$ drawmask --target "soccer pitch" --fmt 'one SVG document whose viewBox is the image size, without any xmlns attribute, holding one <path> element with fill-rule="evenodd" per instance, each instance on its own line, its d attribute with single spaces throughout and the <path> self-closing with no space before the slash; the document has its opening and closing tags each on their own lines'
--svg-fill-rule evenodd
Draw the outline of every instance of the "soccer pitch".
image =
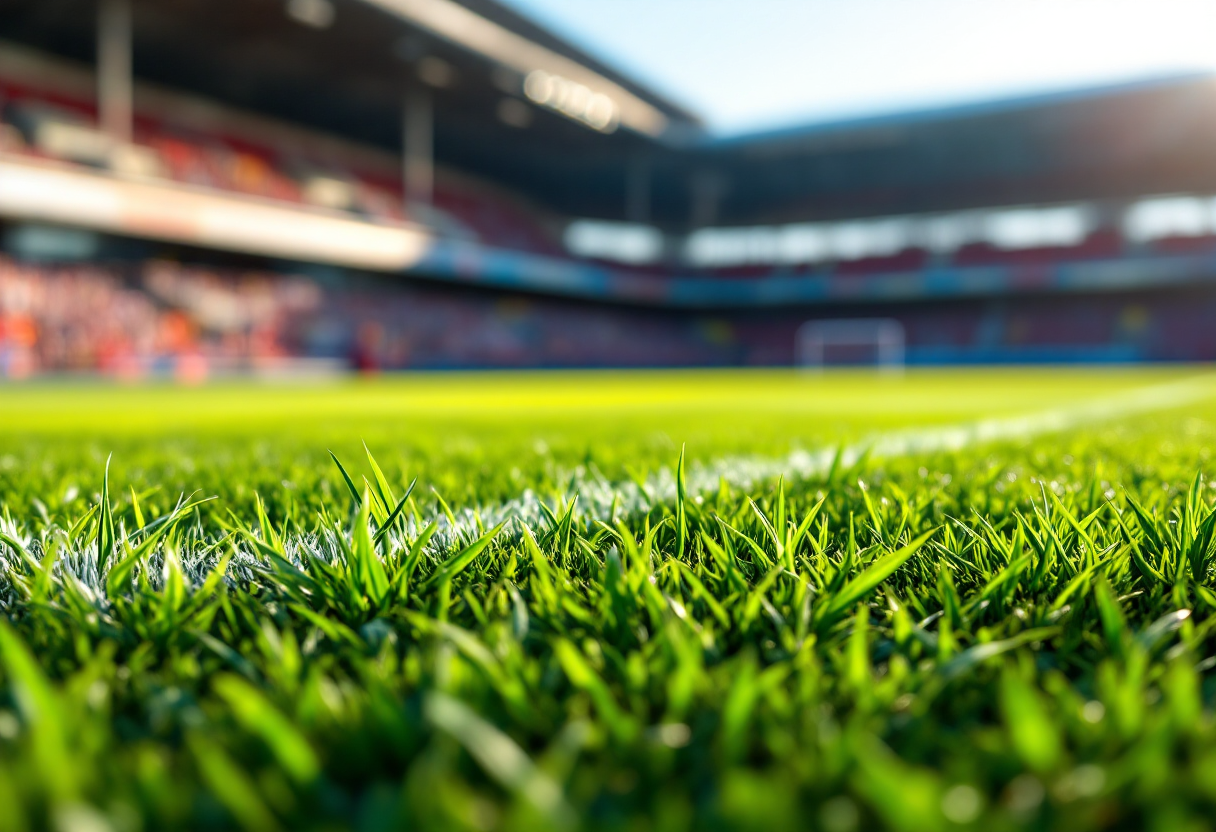
<svg viewBox="0 0 1216 832">
<path fill-rule="evenodd" d="M 457 374 L 304 385 L 219 383 L 194 389 L 39 383 L 0 389 L 0 829 L 504 829 L 755 830 L 1207 828 L 1216 805 L 1216 601 L 1211 447 L 1216 436 L 1216 374 L 1196 368 L 907 372 L 642 372 Z"/>
</svg>

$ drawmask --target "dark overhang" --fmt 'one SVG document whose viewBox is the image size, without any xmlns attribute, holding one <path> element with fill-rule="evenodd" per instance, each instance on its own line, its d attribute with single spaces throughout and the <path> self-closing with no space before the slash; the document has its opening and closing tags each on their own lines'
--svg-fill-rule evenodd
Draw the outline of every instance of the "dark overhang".
<svg viewBox="0 0 1216 832">
<path fill-rule="evenodd" d="M 1129 199 L 1149 193 L 1216 192 L 1216 77 L 1202 74 L 814 125 L 724 139 L 707 137 L 696 118 L 493 0 L 332 0 L 333 20 L 323 29 L 304 25 L 287 15 L 288 0 L 134 0 L 134 65 L 137 78 L 395 151 L 400 148 L 402 98 L 428 59 L 451 68 L 446 84 L 434 85 L 436 161 L 501 184 L 562 215 L 620 219 L 626 217 L 628 183 L 640 169 L 648 170 L 649 219 L 675 232 L 689 227 L 696 218 L 727 226 L 954 210 L 995 205 Z M 526 97 L 521 60 L 510 66 L 427 16 L 444 5 L 459 8 L 545 54 L 550 69 L 571 61 L 596 89 L 619 89 L 659 116 L 660 131 L 623 127 L 605 133 Z M 96 0 L 0 0 L 0 38 L 90 64 L 94 60 Z M 504 99 L 514 99 L 531 114 L 528 127 L 512 127 L 497 115 Z"/>
<path fill-rule="evenodd" d="M 1152 193 L 1216 191 L 1216 75 L 1204 73 L 1174 76 L 1103 87 L 863 118 L 707 141 L 665 170 L 666 190 L 711 174 L 717 187 L 716 223 L 731 225 L 942 211 L 1007 204 L 1029 204 L 1084 200 L 1116 202 Z M 689 210 L 685 197 L 657 207 L 658 212 L 673 217 Z"/>
<path fill-rule="evenodd" d="M 669 141 L 699 134 L 695 118 L 491 0 L 468 0 L 459 7 L 531 44 L 538 62 L 554 61 L 591 85 L 621 91 L 622 102 L 656 114 L 653 130 L 633 129 L 623 116 L 618 129 L 599 131 L 553 107 L 529 99 L 524 90 L 526 62 L 511 66 L 410 19 L 408 6 L 449 0 L 332 0 L 333 18 L 320 29 L 291 19 L 285 0 L 132 0 L 134 73 L 139 80 L 214 99 L 222 103 L 393 150 L 401 146 L 402 101 L 409 85 L 423 85 L 422 70 L 439 62 L 450 71 L 430 79 L 434 105 L 436 162 L 474 173 L 514 189 L 556 211 L 578 215 L 611 215 L 622 210 L 621 160 L 655 152 Z M 97 0 L 0 0 L 0 38 L 88 64 L 95 60 Z M 527 126 L 512 126 L 497 115 L 504 99 L 514 99 L 528 113 Z"/>
</svg>

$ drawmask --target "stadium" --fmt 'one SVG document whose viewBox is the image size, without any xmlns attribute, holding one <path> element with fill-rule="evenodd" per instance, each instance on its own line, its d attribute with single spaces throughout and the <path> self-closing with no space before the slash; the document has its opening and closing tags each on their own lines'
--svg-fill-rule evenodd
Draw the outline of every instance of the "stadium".
<svg viewBox="0 0 1216 832">
<path fill-rule="evenodd" d="M 89 370 L 114 374 L 225 373 L 274 364 L 399 368 L 789 365 L 800 361 L 799 329 L 810 320 L 893 320 L 909 364 L 1205 360 L 1216 356 L 1210 325 L 1216 236 L 1213 78 L 1202 74 L 716 139 L 684 111 L 497 4 L 262 2 L 242 12 L 222 4 L 120 4 L 99 18 L 90 4 L 6 2 L 2 79 L 5 374 Z M 102 297 L 125 309 L 124 336 L 99 327 L 67 344 L 65 334 Z M 828 346 L 827 362 L 873 361 L 877 328 L 863 324 Z M 84 300 L 78 310 L 51 308 L 68 288 Z"/>
<path fill-rule="evenodd" d="M 503 0 L 0 0 L 0 832 L 187 830 L 635 830 L 639 832 L 1209 829 L 1216 807 L 1216 245 L 1216 71 L 1170 72 L 732 133 Z M 1055 0 L 1088 15 L 1082 36 L 1100 44 L 1105 20 L 1162 10 Z M 943 5 L 909 0 L 928 18 Z"/>
</svg>

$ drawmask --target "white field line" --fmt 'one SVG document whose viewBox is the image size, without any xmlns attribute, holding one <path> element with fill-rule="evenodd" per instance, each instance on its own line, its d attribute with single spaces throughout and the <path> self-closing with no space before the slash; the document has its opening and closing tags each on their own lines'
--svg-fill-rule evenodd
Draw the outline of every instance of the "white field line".
<svg viewBox="0 0 1216 832">
<path fill-rule="evenodd" d="M 783 458 L 752 456 L 730 456 L 706 463 L 691 463 L 686 473 L 686 491 L 691 498 L 715 492 L 723 479 L 732 487 L 745 489 L 783 475 L 792 480 L 827 474 L 838 452 L 840 468 L 850 468 L 865 453 L 876 459 L 958 450 L 992 441 L 1022 439 L 1104 421 L 1184 406 L 1216 396 L 1216 374 L 1159 384 L 1148 385 L 1087 402 L 1027 414 L 982 419 L 961 424 L 905 429 L 875 434 L 842 447 L 832 446 L 813 451 L 796 451 Z M 677 494 L 675 470 L 665 466 L 646 478 L 643 489 L 632 481 L 612 483 L 604 478 L 576 473 L 568 498 L 578 495 L 576 519 L 610 521 L 657 504 L 674 502 Z M 516 499 L 457 512 L 455 528 L 443 515 L 437 517 L 436 543 L 441 549 L 475 537 L 481 527 L 488 528 L 515 517 L 535 529 L 543 520 L 542 499 L 529 489 Z"/>
</svg>

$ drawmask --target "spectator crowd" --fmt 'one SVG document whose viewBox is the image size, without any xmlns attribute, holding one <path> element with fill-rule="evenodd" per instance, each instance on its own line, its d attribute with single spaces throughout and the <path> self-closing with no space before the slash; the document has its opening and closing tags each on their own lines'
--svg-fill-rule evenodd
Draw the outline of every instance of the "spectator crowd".
<svg viewBox="0 0 1216 832">
<path fill-rule="evenodd" d="M 199 381 L 212 373 L 252 370 L 282 362 L 299 352 L 293 340 L 295 324 L 320 304 L 321 290 L 308 280 L 262 272 L 230 271 L 163 261 L 111 266 L 96 264 L 42 265 L 0 257 L 0 376 L 19 379 L 42 373 L 97 373 L 131 380 L 156 375 Z"/>
</svg>

